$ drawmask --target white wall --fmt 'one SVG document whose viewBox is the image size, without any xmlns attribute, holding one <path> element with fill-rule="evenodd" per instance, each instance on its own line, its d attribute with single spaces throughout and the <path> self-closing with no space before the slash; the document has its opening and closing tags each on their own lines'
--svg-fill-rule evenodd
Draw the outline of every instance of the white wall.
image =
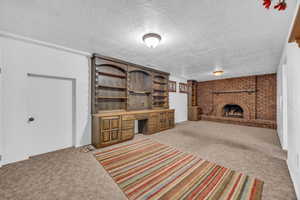
<svg viewBox="0 0 300 200">
<path fill-rule="evenodd" d="M 277 130 L 281 145 L 283 149 L 287 150 L 288 144 L 288 139 L 287 141 L 288 136 L 287 127 L 287 91 L 286 84 L 287 86 L 286 79 L 286 64 L 280 65 L 277 71 Z"/>
<path fill-rule="evenodd" d="M 77 54 L 44 46 L 22 41 L 4 37 L 0 37 L 0 42 L 3 53 L 3 61 L 4 65 L 3 72 L 3 87 L 5 95 L 3 100 L 4 108 L 4 144 L 4 163 L 8 163 L 17 161 L 27 159 L 29 155 L 29 147 L 25 144 L 30 144 L 28 137 L 27 122 L 28 113 L 26 108 L 27 90 L 27 73 L 68 78 L 76 79 L 76 123 L 75 142 L 76 146 L 90 144 L 91 140 L 90 125 L 89 74 L 89 60 L 87 56 Z"/>
<path fill-rule="evenodd" d="M 169 93 L 169 104 L 171 109 L 175 109 L 175 123 L 184 122 L 182 121 L 187 121 L 187 94 L 183 93 L 179 93 L 179 82 L 186 83 L 187 83 L 187 80 L 185 79 L 172 76 L 170 76 L 170 80 L 178 82 L 177 83 L 177 91 L 176 93 L 172 92 Z"/>
<path fill-rule="evenodd" d="M 299 126 L 300 106 L 300 80 L 299 76 L 300 72 L 300 49 L 296 43 L 289 43 L 286 48 L 287 62 L 286 70 L 287 78 L 286 76 L 287 82 L 287 114 L 288 122 L 287 120 L 288 140 L 288 165 L 290 172 L 295 188 L 298 198 L 300 198 L 300 130 Z"/>
</svg>

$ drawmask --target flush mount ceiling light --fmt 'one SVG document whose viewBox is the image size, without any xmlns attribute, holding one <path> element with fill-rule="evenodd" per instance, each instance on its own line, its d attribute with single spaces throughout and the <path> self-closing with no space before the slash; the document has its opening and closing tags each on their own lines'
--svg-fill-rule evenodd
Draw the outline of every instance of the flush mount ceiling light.
<svg viewBox="0 0 300 200">
<path fill-rule="evenodd" d="M 151 48 L 155 48 L 158 45 L 161 40 L 161 36 L 155 33 L 148 33 L 149 34 L 145 34 L 143 37 L 143 40 L 147 47 Z"/>
<path fill-rule="evenodd" d="M 224 74 L 224 70 L 221 69 L 213 71 L 213 75 L 216 76 L 222 76 L 220 75 Z"/>
</svg>

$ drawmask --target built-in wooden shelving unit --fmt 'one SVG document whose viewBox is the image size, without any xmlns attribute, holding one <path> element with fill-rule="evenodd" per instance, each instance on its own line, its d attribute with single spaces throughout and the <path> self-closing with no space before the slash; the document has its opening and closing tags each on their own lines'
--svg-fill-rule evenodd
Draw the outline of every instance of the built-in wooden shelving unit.
<svg viewBox="0 0 300 200">
<path fill-rule="evenodd" d="M 104 88 L 113 89 L 126 90 L 126 87 L 110 86 L 102 85 L 96 85 L 96 87 Z"/>
<path fill-rule="evenodd" d="M 98 72 L 99 75 L 109 76 L 119 78 L 124 78 L 125 80 L 126 76 L 124 75 L 120 75 L 111 73 L 103 72 Z"/>
<path fill-rule="evenodd" d="M 141 91 L 129 90 L 130 93 L 141 94 L 151 94 L 151 91 Z"/>
<path fill-rule="evenodd" d="M 164 76 L 158 75 L 154 75 L 153 78 L 153 96 L 152 94 L 153 100 L 153 107 L 165 108 L 168 107 L 168 78 Z"/>
<path fill-rule="evenodd" d="M 92 111 L 93 115 L 92 124 L 92 142 L 94 146 L 98 148 L 114 144 L 134 138 L 137 128 L 139 133 L 148 134 L 152 134 L 175 127 L 174 109 L 168 109 L 168 88 L 169 74 L 161 71 L 111 58 L 105 57 L 95 54 L 92 58 Z M 136 127 L 135 121 L 138 121 L 138 127 Z"/>
<path fill-rule="evenodd" d="M 134 110 L 157 109 L 168 108 L 168 88 L 169 74 L 164 72 L 145 67 L 111 58 L 95 55 L 92 59 L 93 68 L 92 71 L 92 100 L 93 98 L 92 107 L 93 113 L 121 110 Z"/>
<path fill-rule="evenodd" d="M 106 96 L 98 96 L 95 98 L 100 99 L 126 99 L 129 97 L 114 97 L 110 96 L 112 97 Z"/>
<path fill-rule="evenodd" d="M 115 63 L 113 64 L 109 62 L 104 60 L 100 60 L 95 58 L 93 61 L 93 77 L 92 75 L 93 83 L 92 81 L 93 87 L 93 110 L 100 110 L 104 111 L 113 110 L 127 110 L 127 66 L 119 63 Z"/>
</svg>

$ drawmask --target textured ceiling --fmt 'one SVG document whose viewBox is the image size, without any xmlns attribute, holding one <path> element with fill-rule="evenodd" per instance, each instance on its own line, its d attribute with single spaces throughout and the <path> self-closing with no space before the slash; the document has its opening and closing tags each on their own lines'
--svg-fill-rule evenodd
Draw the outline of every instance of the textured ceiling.
<svg viewBox="0 0 300 200">
<path fill-rule="evenodd" d="M 214 78 L 211 73 L 216 66 L 221 66 L 225 71 L 224 77 L 230 77 L 275 72 L 278 65 L 296 4 L 296 0 L 287 0 L 288 9 L 283 12 L 263 9 L 262 0 L 227 0 L 223 1 L 217 0 L 25 0 L 0 0 L 0 30 L 5 31 L 64 46 L 92 53 L 96 52 L 104 55 L 118 58 L 167 71 L 183 77 L 200 80 L 209 80 Z M 141 41 L 142 35 L 149 32 L 161 33 L 162 39 L 161 45 L 154 49 L 147 48 Z"/>
</svg>

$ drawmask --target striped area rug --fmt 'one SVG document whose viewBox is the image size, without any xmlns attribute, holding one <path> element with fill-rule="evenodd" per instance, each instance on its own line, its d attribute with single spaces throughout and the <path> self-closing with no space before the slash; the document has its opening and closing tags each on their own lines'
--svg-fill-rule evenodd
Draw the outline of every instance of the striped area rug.
<svg viewBox="0 0 300 200">
<path fill-rule="evenodd" d="M 259 180 L 208 161 L 199 158 L 191 154 L 182 152 L 174 148 L 157 142 L 150 139 L 144 139 L 101 152 L 95 154 L 96 158 L 99 162 L 107 171 L 123 191 L 129 199 L 168 199 L 172 200 L 179 199 L 194 199 L 225 200 L 260 200 L 263 186 L 263 182 Z"/>
</svg>

